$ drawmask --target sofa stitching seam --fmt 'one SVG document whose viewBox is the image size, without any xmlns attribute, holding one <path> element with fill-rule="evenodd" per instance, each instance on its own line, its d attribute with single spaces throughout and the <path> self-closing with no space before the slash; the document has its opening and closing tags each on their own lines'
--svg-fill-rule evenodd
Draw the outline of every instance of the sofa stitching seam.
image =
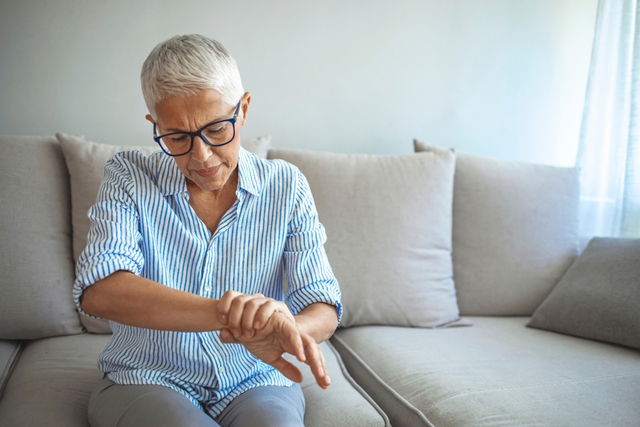
<svg viewBox="0 0 640 427">
<path fill-rule="evenodd" d="M 359 357 L 357 353 L 350 348 L 341 338 L 334 335 L 332 338 L 336 340 L 360 365 L 373 379 L 376 382 L 404 407 L 411 412 L 412 412 L 421 419 L 429 426 L 433 427 L 433 424 L 428 419 L 424 413 L 417 408 L 410 402 L 402 396 L 394 389 L 385 382 L 363 359 Z"/>
<path fill-rule="evenodd" d="M 328 346 L 333 353 L 336 358 L 341 370 L 343 375 L 352 386 L 368 403 L 372 405 L 382 418 L 385 424 L 385 427 L 391 427 L 390 421 L 387 415 L 372 397 L 367 394 L 363 387 L 358 384 L 352 377 L 348 371 L 345 364 L 336 348 L 329 342 L 327 342 Z"/>
</svg>

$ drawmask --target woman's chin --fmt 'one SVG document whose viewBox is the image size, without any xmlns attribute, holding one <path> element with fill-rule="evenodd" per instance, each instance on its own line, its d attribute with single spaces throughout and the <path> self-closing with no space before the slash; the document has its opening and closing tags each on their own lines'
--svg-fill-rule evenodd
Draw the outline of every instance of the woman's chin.
<svg viewBox="0 0 640 427">
<path fill-rule="evenodd" d="M 222 190 L 223 184 L 220 180 L 215 177 L 210 178 L 206 178 L 195 176 L 191 180 L 200 190 L 209 192 Z"/>
</svg>

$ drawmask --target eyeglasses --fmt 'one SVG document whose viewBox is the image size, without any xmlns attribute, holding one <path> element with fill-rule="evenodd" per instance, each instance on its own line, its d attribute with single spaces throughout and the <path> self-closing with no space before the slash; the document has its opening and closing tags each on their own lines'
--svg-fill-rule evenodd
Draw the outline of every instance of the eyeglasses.
<svg viewBox="0 0 640 427">
<path fill-rule="evenodd" d="M 237 119 L 242 98 L 237 104 L 232 118 L 222 120 L 218 120 L 207 124 L 193 132 L 182 131 L 169 133 L 157 136 L 157 124 L 153 123 L 153 138 L 167 155 L 172 156 L 179 156 L 186 155 L 192 150 L 195 136 L 199 136 L 205 144 L 212 146 L 222 146 L 231 142 L 235 136 L 235 123 Z"/>
</svg>

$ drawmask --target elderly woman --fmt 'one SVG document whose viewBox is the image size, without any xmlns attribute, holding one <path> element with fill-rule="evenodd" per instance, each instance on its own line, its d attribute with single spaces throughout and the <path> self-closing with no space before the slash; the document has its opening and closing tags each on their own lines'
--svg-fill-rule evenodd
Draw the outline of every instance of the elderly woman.
<svg viewBox="0 0 640 427">
<path fill-rule="evenodd" d="M 87 245 L 78 261 L 73 295 L 79 310 L 92 317 L 109 319 L 114 334 L 97 361 L 105 376 L 90 397 L 89 422 L 97 426 L 276 426 L 303 425 L 304 407 L 300 371 L 281 356 L 287 351 L 309 365 L 318 384 L 325 389 L 331 383 L 318 344 L 332 335 L 341 318 L 340 290 L 324 252 L 325 230 L 319 221 L 307 180 L 295 166 L 280 160 L 263 160 L 240 147 L 240 132 L 246 121 L 251 95 L 243 89 L 236 63 L 220 43 L 199 35 L 176 36 L 155 47 L 144 63 L 141 75 L 143 93 L 155 139 L 162 150 L 147 156 L 138 151 L 121 152 L 108 161 L 96 203 L 89 210 L 91 225 Z M 289 288 L 282 288 L 285 274 Z"/>
</svg>

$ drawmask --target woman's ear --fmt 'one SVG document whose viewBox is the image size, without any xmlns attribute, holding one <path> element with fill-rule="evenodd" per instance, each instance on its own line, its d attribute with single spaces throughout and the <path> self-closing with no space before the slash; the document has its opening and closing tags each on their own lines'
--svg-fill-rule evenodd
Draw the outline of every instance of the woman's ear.
<svg viewBox="0 0 640 427">
<path fill-rule="evenodd" d="M 145 117 L 149 122 L 154 123 L 155 123 L 155 121 L 151 115 L 150 114 L 146 114 L 148 115 L 145 115 Z"/>
<path fill-rule="evenodd" d="M 251 101 L 251 95 L 248 91 L 244 93 L 243 98 L 241 106 L 242 116 L 241 120 L 242 122 L 242 126 L 245 123 L 249 107 L 249 105 Z"/>
</svg>

